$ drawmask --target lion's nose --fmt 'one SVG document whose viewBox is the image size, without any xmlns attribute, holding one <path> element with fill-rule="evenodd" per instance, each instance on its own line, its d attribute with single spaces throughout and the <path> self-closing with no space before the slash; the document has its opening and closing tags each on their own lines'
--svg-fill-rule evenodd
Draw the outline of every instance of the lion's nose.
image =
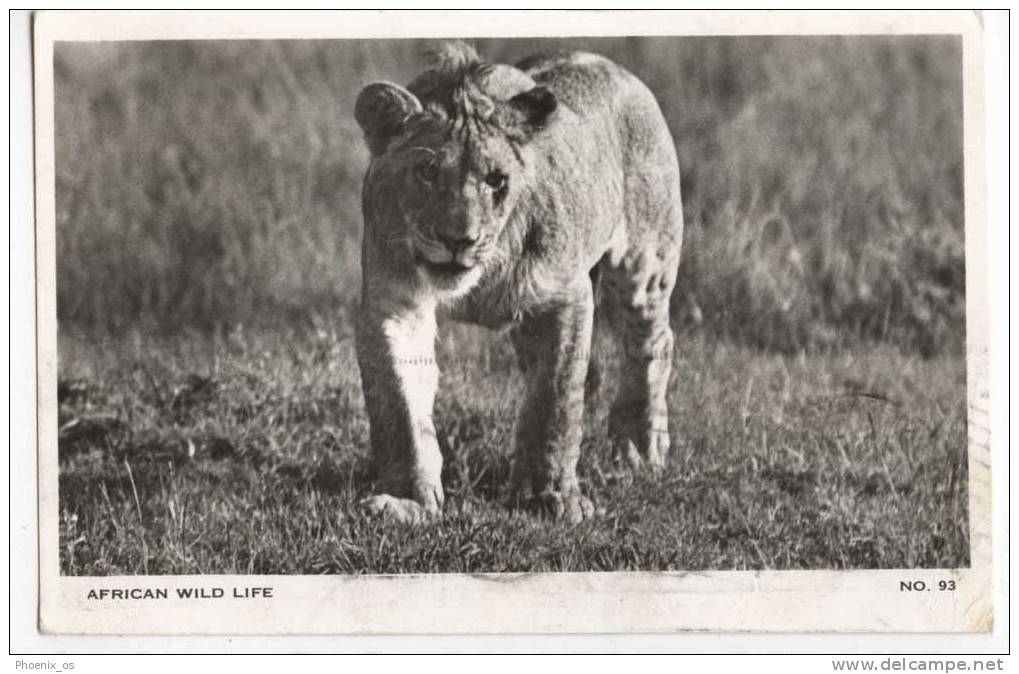
<svg viewBox="0 0 1019 674">
<path fill-rule="evenodd" d="M 458 254 L 468 249 L 477 243 L 478 239 L 477 235 L 469 232 L 459 236 L 452 236 L 442 233 L 436 233 L 442 244 L 454 254 Z"/>
</svg>

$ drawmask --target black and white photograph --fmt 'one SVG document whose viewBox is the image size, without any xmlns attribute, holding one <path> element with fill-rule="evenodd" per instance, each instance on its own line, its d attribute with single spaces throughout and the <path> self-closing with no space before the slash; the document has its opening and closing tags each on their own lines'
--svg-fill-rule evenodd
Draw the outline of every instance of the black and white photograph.
<svg viewBox="0 0 1019 674">
<path fill-rule="evenodd" d="M 972 493 L 973 426 L 983 424 L 970 357 L 985 337 L 967 333 L 967 288 L 985 292 L 967 265 L 969 222 L 963 34 L 852 30 L 844 34 L 683 34 L 680 21 L 674 34 L 498 37 L 458 30 L 447 36 L 52 40 L 52 251 L 55 355 L 51 428 L 57 576 L 86 579 L 84 603 L 152 598 L 131 584 L 171 576 L 198 587 L 209 576 L 288 576 L 403 577 L 518 574 L 543 578 L 660 573 L 912 570 L 944 596 L 973 565 L 974 517 L 989 517 L 988 495 Z M 887 594 L 908 593 L 889 575 Z"/>
</svg>

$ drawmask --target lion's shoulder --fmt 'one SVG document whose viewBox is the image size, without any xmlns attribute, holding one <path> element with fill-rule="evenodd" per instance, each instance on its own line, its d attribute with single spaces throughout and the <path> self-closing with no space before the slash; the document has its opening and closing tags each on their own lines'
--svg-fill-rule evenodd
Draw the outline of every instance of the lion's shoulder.
<svg viewBox="0 0 1019 674">
<path fill-rule="evenodd" d="M 563 104 L 580 113 L 591 112 L 608 107 L 619 108 L 618 101 L 629 101 L 637 103 L 636 113 L 641 114 L 647 103 L 654 101 L 653 96 L 640 80 L 619 64 L 601 55 L 579 51 L 559 51 L 533 55 L 517 63 L 516 67 L 525 73 L 537 83 L 550 89 Z"/>
</svg>

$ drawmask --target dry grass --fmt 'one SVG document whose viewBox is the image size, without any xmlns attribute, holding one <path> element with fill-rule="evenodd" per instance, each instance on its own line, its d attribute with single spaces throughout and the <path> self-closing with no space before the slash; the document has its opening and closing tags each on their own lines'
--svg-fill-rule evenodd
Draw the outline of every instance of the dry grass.
<svg viewBox="0 0 1019 674">
<path fill-rule="evenodd" d="M 640 75 L 656 93 L 676 139 L 682 166 L 687 239 L 674 313 L 677 323 L 697 323 L 712 334 L 785 351 L 874 339 L 893 341 L 931 355 L 963 344 L 964 295 L 960 45 L 954 37 L 726 38 L 479 41 L 483 53 L 510 62 L 541 49 L 582 48 L 607 54 Z M 351 110 L 361 85 L 379 78 L 406 82 L 419 68 L 428 43 L 417 41 L 265 42 L 61 44 L 56 51 L 59 313 L 65 327 L 121 332 L 139 327 L 173 333 L 185 325 L 225 330 L 236 323 L 269 325 L 342 320 L 359 293 L 360 182 L 368 158 Z"/>
<path fill-rule="evenodd" d="M 359 292 L 360 182 L 367 158 L 351 109 L 360 86 L 376 79 L 407 81 L 419 67 L 423 41 L 58 44 L 56 66 L 61 562 L 64 574 L 239 573 L 791 568 L 951 567 L 968 564 L 965 431 L 964 298 L 960 44 L 953 37 L 727 38 L 478 41 L 482 52 L 511 61 L 543 48 L 578 47 L 610 55 L 642 77 L 657 94 L 681 154 L 687 239 L 673 311 L 679 337 L 671 409 L 674 450 L 664 477 L 624 479 L 612 474 L 603 428 L 612 375 L 588 406 L 582 487 L 607 513 L 572 529 L 511 512 L 503 506 L 511 422 L 521 386 L 502 338 L 447 326 L 437 421 L 446 457 L 447 506 L 444 520 L 415 531 L 364 519 L 352 505 L 371 489 L 367 466 L 367 428 L 347 318 Z"/>
<path fill-rule="evenodd" d="M 687 341 L 677 350 L 671 413 L 674 450 L 664 477 L 627 479 L 613 474 L 604 425 L 615 378 L 610 356 L 603 385 L 588 405 L 581 485 L 606 514 L 575 527 L 553 524 L 505 508 L 511 423 L 522 386 L 503 339 L 480 340 L 473 330 L 451 327 L 440 356 L 445 372 L 437 408 L 437 425 L 446 460 L 447 502 L 443 521 L 415 530 L 364 518 L 354 504 L 370 491 L 367 424 L 349 337 L 234 334 L 218 342 L 178 337 L 165 342 L 63 343 L 60 451 L 61 563 L 64 574 L 195 573 L 365 573 L 566 570 L 955 567 L 968 565 L 964 368 L 958 359 L 905 357 L 889 347 L 807 357 L 759 354 L 742 347 Z"/>
</svg>

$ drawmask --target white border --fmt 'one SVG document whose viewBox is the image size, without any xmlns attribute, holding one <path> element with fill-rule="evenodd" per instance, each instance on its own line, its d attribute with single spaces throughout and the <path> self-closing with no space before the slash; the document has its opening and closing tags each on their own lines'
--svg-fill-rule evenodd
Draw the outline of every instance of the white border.
<svg viewBox="0 0 1019 674">
<path fill-rule="evenodd" d="M 665 18 L 656 16 L 652 17 L 654 32 L 672 34 L 719 34 L 752 33 L 757 34 L 774 32 L 775 23 L 781 28 L 785 23 L 786 32 L 805 33 L 834 33 L 845 34 L 856 33 L 885 32 L 881 29 L 903 27 L 901 14 L 893 20 L 888 18 L 891 14 L 882 14 L 886 18 L 883 22 L 888 24 L 877 27 L 871 23 L 868 28 L 866 15 L 854 14 L 841 14 L 837 23 L 838 31 L 825 31 L 817 24 L 832 20 L 832 16 L 828 15 L 822 20 L 818 21 L 818 16 L 799 12 L 794 15 L 788 14 L 768 14 L 763 16 L 755 15 L 753 21 L 747 21 L 745 15 L 735 15 L 731 13 L 716 13 L 708 16 L 702 12 L 694 14 L 682 14 L 682 30 L 672 31 L 667 29 L 673 25 L 666 22 Z M 975 22 L 970 15 L 966 14 L 947 17 L 943 14 L 925 14 L 918 16 L 911 14 L 908 18 L 909 29 L 901 32 L 915 33 L 946 32 L 956 32 L 964 26 L 971 36 L 975 31 Z M 196 23 L 201 23 L 203 27 L 217 23 L 215 18 L 211 20 L 207 17 L 198 17 L 193 14 L 185 15 L 159 15 L 159 21 L 151 21 L 151 17 L 143 17 L 139 15 L 131 15 L 126 21 L 122 15 L 112 24 L 107 20 L 109 16 L 93 15 L 99 23 L 105 24 L 107 28 L 114 24 L 119 31 L 137 29 L 139 23 L 151 25 L 158 23 L 163 30 L 169 29 L 175 31 L 181 30 L 181 22 L 184 17 Z M 252 29 L 251 24 L 246 22 L 244 26 L 235 25 L 236 19 L 227 20 L 231 29 L 235 28 L 240 32 L 237 36 L 250 37 L 295 37 L 292 33 L 286 33 L 293 29 L 294 21 L 301 15 L 293 14 L 286 14 L 286 20 L 282 20 L 279 15 L 273 14 L 269 17 L 263 15 L 254 17 L 252 22 L 257 24 L 261 21 L 260 27 L 265 32 L 259 33 L 259 27 Z M 646 34 L 652 31 L 639 31 L 632 21 L 622 20 L 620 14 L 613 14 L 610 21 L 601 21 L 610 25 L 612 30 L 605 33 L 599 33 L 591 27 L 591 20 L 598 17 L 592 14 L 587 14 L 580 16 L 573 13 L 570 17 L 570 27 L 573 31 L 554 31 L 559 35 L 578 34 L 592 35 L 642 32 Z M 971 138 L 972 125 L 967 126 L 967 222 L 972 224 L 974 216 L 970 208 L 975 200 L 979 201 L 977 196 L 978 190 L 974 190 L 974 185 L 979 186 L 978 175 L 971 169 L 974 165 L 972 156 L 976 149 L 970 142 Z M 414 24 L 414 31 L 403 35 L 450 35 L 449 27 L 445 27 L 438 33 L 428 33 L 429 27 L 429 21 L 405 21 L 393 22 L 391 14 L 379 18 L 379 25 L 375 28 L 388 28 L 391 36 L 393 30 L 398 31 L 410 24 Z M 72 31 L 68 34 L 76 39 L 84 39 L 87 35 L 93 38 L 99 37 L 94 33 L 89 33 L 96 25 L 90 21 L 82 21 L 82 14 L 77 14 L 74 19 Z M 754 576 L 757 588 L 788 584 L 790 578 L 783 578 L 778 575 L 771 577 L 767 574 L 746 574 Z M 967 51 L 967 103 L 970 98 L 970 87 L 974 81 L 972 77 L 974 58 L 977 62 L 983 55 L 978 53 L 974 55 L 971 49 Z M 973 241 L 968 241 L 968 250 L 967 269 L 983 269 L 982 258 L 984 254 L 981 250 L 976 253 L 979 257 L 974 260 Z M 498 34 L 503 35 L 519 25 L 521 21 L 507 20 L 500 20 Z M 329 21 L 316 18 L 313 22 L 319 31 L 327 33 L 334 30 Z M 723 30 L 718 27 L 735 18 L 742 19 L 737 22 L 743 30 Z M 576 590 L 590 589 L 592 574 L 577 574 L 582 582 L 583 587 L 577 587 Z M 536 21 L 532 18 L 527 18 L 525 23 L 532 25 L 540 25 L 545 29 L 541 32 L 547 34 L 548 20 L 544 19 Z M 846 585 L 858 595 L 865 589 L 854 580 L 848 580 Z M 973 305 L 970 304 L 970 332 L 972 336 L 974 327 L 979 327 L 981 321 L 973 322 Z M 40 250 L 40 271 L 45 271 L 44 267 L 46 263 L 44 252 L 47 246 L 41 245 Z M 448 576 L 438 576 L 436 580 L 451 582 L 456 582 L 466 577 Z M 41 177 L 49 175 L 51 180 L 52 172 L 47 173 L 47 168 L 40 161 Z M 967 104 L 967 120 L 973 119 L 974 109 Z M 715 625 L 715 628 L 730 629 L 734 628 L 731 623 Z M 850 575 L 857 574 L 867 575 L 873 573 L 888 573 L 886 572 L 846 572 Z M 775 628 L 774 615 L 768 618 L 768 627 Z M 482 18 L 483 14 L 474 17 L 468 16 L 460 17 L 469 21 Z M 178 33 L 176 37 L 197 37 L 192 33 Z M 475 29 L 466 32 L 476 36 L 486 33 Z M 789 574 L 816 574 L 824 572 L 785 572 Z M 279 627 L 278 614 L 271 623 L 273 628 Z M 731 608 L 737 613 L 741 612 L 746 608 L 738 605 Z M 627 623 L 626 627 L 640 627 L 639 616 L 638 621 L 634 623 Z M 44 232 L 40 232 L 40 243 L 46 244 Z M 737 580 L 732 576 L 738 572 L 724 572 L 732 580 Z M 907 622 L 901 623 L 900 628 L 908 628 L 911 623 Z M 41 364 L 41 372 L 48 366 L 45 359 Z M 44 308 L 41 304 L 41 317 L 45 321 L 45 313 Z M 320 582 L 316 586 L 317 592 L 322 593 L 322 586 Z M 576 593 L 570 593 L 567 599 L 576 599 Z M 975 112 L 978 117 L 982 111 L 978 105 Z M 986 616 L 982 609 L 977 611 L 978 616 Z M 737 582 L 737 586 L 748 587 L 744 582 Z M 271 18 L 271 25 L 264 24 L 267 18 Z M 44 208 L 40 208 L 40 215 L 45 217 Z M 224 25 L 220 22 L 217 26 L 217 32 Z M 49 15 L 42 18 L 56 18 L 56 15 Z M 767 608 L 772 611 L 776 608 L 772 604 Z M 975 274 L 969 273 L 969 279 L 973 280 Z M 348 19 L 344 28 L 351 27 Z M 537 627 L 535 623 L 529 622 L 533 629 Z M 983 83 L 976 77 L 977 86 Z M 985 311 L 980 311 L 981 316 L 986 317 Z M 976 562 L 976 552 L 974 548 L 974 565 Z M 819 624 L 813 623 L 812 628 L 816 629 Z M 934 625 L 927 624 L 924 628 L 928 629 Z M 200 35 L 207 27 L 197 31 Z M 12 34 L 17 26 L 12 24 Z M 973 295 L 972 289 L 968 295 L 971 299 Z M 114 579 L 104 579 L 111 584 Z M 561 625 L 551 624 L 552 629 Z M 975 260 L 980 266 L 972 266 Z M 976 530 L 978 539 L 980 534 L 980 529 Z M 675 14 L 670 20 L 676 22 Z M 643 628 L 654 629 L 652 625 Z M 40 134 L 44 131 L 41 123 Z M 633 578 L 633 574 L 623 574 Z M 835 574 L 843 577 L 848 574 Z M 965 611 L 962 615 L 965 624 Z M 340 16 L 346 20 L 351 17 Z M 954 613 L 959 617 L 959 610 Z M 977 474 L 981 467 L 977 466 Z M 567 576 L 557 576 L 562 579 Z M 42 93 L 42 86 L 38 93 Z M 292 578 L 283 580 L 297 580 Z M 833 625 L 836 629 L 840 625 Z M 147 37 L 156 37 L 151 34 Z M 22 416 L 14 418 L 27 418 Z M 603 574 L 607 576 L 616 574 Z M 978 161 L 976 166 L 981 166 Z M 44 396 L 44 391 L 39 393 Z M 12 39 L 12 51 L 14 47 Z M 48 169 L 52 171 L 52 165 Z M 167 578 L 161 578 L 164 582 Z M 433 621 L 430 625 L 436 625 Z M 239 16 L 234 13 L 233 17 Z M 316 17 L 322 16 L 317 13 Z M 828 22 L 829 27 L 833 24 Z M 1003 604 L 999 603 L 1000 609 Z M 977 203 L 976 208 L 981 204 Z M 932 19 L 937 16 L 937 20 Z"/>
</svg>

